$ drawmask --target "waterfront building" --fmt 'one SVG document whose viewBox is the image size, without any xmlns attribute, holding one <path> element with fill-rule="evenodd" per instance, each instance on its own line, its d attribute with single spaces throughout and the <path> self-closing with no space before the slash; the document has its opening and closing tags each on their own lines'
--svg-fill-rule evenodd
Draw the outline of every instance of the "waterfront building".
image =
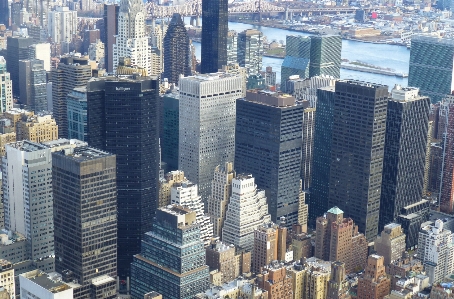
<svg viewBox="0 0 454 299">
<path fill-rule="evenodd" d="M 386 266 L 398 259 L 402 257 L 402 255 L 406 248 L 405 239 L 407 238 L 403 232 L 401 225 L 394 223 L 390 223 L 385 226 L 380 236 L 378 236 L 374 243 L 374 248 L 378 255 L 383 256 L 385 265 Z"/>
<path fill-rule="evenodd" d="M 5 214 L 5 228 L 12 232 L 17 232 L 25 236 L 27 248 L 27 259 L 38 263 L 37 267 L 46 271 L 54 271 L 54 235 L 53 204 L 52 175 L 52 162 L 51 151 L 44 145 L 25 140 L 6 145 L 6 155 L 2 161 L 2 184 Z"/>
<path fill-rule="evenodd" d="M 372 241 L 378 233 L 381 188 L 382 182 L 383 158 L 386 130 L 386 118 L 387 112 L 386 108 L 389 94 L 387 86 L 357 81 L 344 80 L 335 82 L 335 97 L 333 110 L 331 152 L 330 160 L 324 163 L 330 163 L 329 180 L 325 182 L 325 187 L 329 189 L 328 204 L 332 206 L 337 206 L 344 211 L 347 217 L 351 217 L 358 226 L 360 231 L 364 233 L 368 241 Z"/>
<path fill-rule="evenodd" d="M 48 12 L 48 26 L 47 30 L 50 37 L 53 43 L 61 44 L 65 43 L 68 44 L 72 42 L 74 36 L 78 33 L 77 12 L 76 10 L 71 10 L 67 7 L 56 6 L 55 10 Z"/>
<path fill-rule="evenodd" d="M 228 244 L 232 244 L 245 250 L 252 251 L 254 243 L 254 232 L 259 226 L 270 222 L 271 218 L 268 212 L 268 208 L 267 201 L 264 190 L 258 190 L 253 176 L 241 174 L 232 179 L 232 194 L 229 201 L 223 228 L 222 229 L 222 241 Z"/>
<path fill-rule="evenodd" d="M 52 68 L 52 103 L 53 107 L 52 111 L 58 126 L 59 126 L 59 136 L 63 138 L 68 137 L 67 101 L 67 96 L 75 87 L 85 87 L 92 74 L 92 69 L 87 57 L 68 56 L 60 57 L 60 61 L 57 68 Z"/>
<path fill-rule="evenodd" d="M 76 87 L 68 94 L 67 99 L 67 107 L 68 129 L 68 139 L 77 139 L 83 141 L 88 141 L 87 108 L 87 91 L 86 87 Z"/>
<path fill-rule="evenodd" d="M 454 38 L 426 35 L 412 35 L 411 44 L 409 68 L 408 85 L 419 88 L 422 95 L 429 96 L 432 102 L 435 103 L 439 101 L 444 97 L 452 92 L 453 79 L 453 68 L 454 42 Z"/>
<path fill-rule="evenodd" d="M 331 76 L 335 78 L 340 78 L 341 53 L 342 47 L 342 39 L 340 35 L 316 35 L 314 36 L 310 36 L 311 42 L 310 54 L 309 73 L 309 77 L 320 76 L 322 75 Z"/>
<path fill-rule="evenodd" d="M 304 79 L 309 77 L 309 67 L 311 44 L 311 39 L 306 36 L 286 35 L 286 55 L 282 64 L 281 69 L 281 90 L 285 92 L 289 92 L 287 89 L 287 80 L 289 80 L 290 76 L 298 75 L 299 77 Z"/>
<path fill-rule="evenodd" d="M 103 29 L 101 32 L 100 37 L 102 42 L 105 46 L 104 49 L 105 50 L 104 57 L 104 62 L 105 68 L 108 73 L 113 73 L 113 47 L 115 43 L 115 37 L 118 33 L 118 15 L 120 6 L 117 4 L 104 4 L 103 9 Z"/>
<path fill-rule="evenodd" d="M 332 261 L 339 261 L 345 263 L 345 268 L 347 273 L 351 273 L 364 268 L 367 258 L 368 244 L 365 238 L 364 234 L 358 232 L 358 227 L 351 218 L 344 218 L 343 211 L 336 207 L 332 207 L 324 216 L 317 218 L 316 227 L 315 252 L 315 257 L 320 259 Z"/>
<path fill-rule="evenodd" d="M 185 25 L 180 14 L 174 13 L 168 27 L 166 34 L 163 41 L 164 53 L 164 67 L 163 78 L 167 78 L 169 83 L 179 84 L 177 83 L 181 75 L 187 76 L 191 76 L 191 68 L 189 62 L 190 55 L 189 54 L 189 37 L 185 27 Z"/>
<path fill-rule="evenodd" d="M 162 96 L 162 105 L 161 130 L 162 132 L 160 137 L 161 151 L 161 160 L 166 163 L 170 170 L 178 170 L 178 162 L 179 158 L 178 154 L 179 146 L 179 93 L 175 92 L 171 93 L 167 93 Z"/>
<path fill-rule="evenodd" d="M 213 235 L 213 225 L 210 221 L 210 217 L 204 214 L 204 205 L 201 199 L 201 196 L 198 195 L 198 190 L 197 185 L 187 180 L 183 180 L 182 182 L 174 183 L 171 189 L 171 204 L 183 206 L 192 210 L 196 212 L 196 220 L 200 225 L 200 235 L 203 242 L 205 246 L 209 245 L 211 239 Z"/>
<path fill-rule="evenodd" d="M 20 96 L 19 73 L 19 60 L 29 59 L 30 54 L 29 48 L 34 42 L 32 38 L 16 36 L 8 36 L 7 39 L 6 58 L 5 56 L 7 62 L 6 71 L 10 73 L 10 78 L 12 82 L 12 95 L 17 98 L 21 97 Z"/>
<path fill-rule="evenodd" d="M 240 66 L 245 67 L 247 70 L 248 75 L 255 75 L 259 74 L 262 69 L 263 47 L 263 33 L 255 29 L 248 29 L 238 34 L 237 53 L 237 60 Z"/>
<path fill-rule="evenodd" d="M 143 4 L 140 0 L 121 0 L 118 15 L 118 33 L 115 44 L 113 46 L 113 72 L 116 72 L 121 58 L 129 58 L 132 64 L 145 70 L 148 76 L 152 74 L 151 57 L 151 47 L 149 44 L 149 38 L 145 29 L 145 21 L 146 13 Z"/>
<path fill-rule="evenodd" d="M 219 0 L 217 1 L 202 1 L 202 21 L 204 25 L 202 28 L 202 34 L 201 55 L 202 59 L 201 64 L 201 73 L 205 74 L 208 73 L 214 73 L 221 69 L 225 65 L 227 65 L 227 46 L 228 24 L 228 0 Z"/>
<path fill-rule="evenodd" d="M 150 231 L 155 211 L 158 205 L 159 173 L 160 164 L 159 153 L 159 119 L 158 115 L 159 107 L 159 87 L 157 78 L 153 77 L 134 76 L 110 77 L 89 80 L 87 89 L 88 145 L 101 149 L 116 155 L 117 167 L 118 237 L 118 275 L 123 278 L 128 277 L 132 256 L 140 251 L 140 241 L 143 234 Z"/>
<path fill-rule="evenodd" d="M 232 195 L 232 181 L 235 176 L 235 172 L 233 168 L 233 162 L 225 162 L 224 168 L 219 165 L 215 167 L 211 188 L 211 194 L 208 199 L 207 205 L 208 215 L 210 216 L 211 222 L 213 225 L 213 230 L 214 236 L 221 237 L 225 219 L 230 196 Z"/>
<path fill-rule="evenodd" d="M 284 299 L 289 299 L 293 297 L 293 287 L 292 280 L 291 276 L 287 274 L 286 267 L 282 264 L 276 261 L 274 261 L 266 266 L 262 268 L 262 272 L 257 275 L 257 283 L 259 287 L 267 291 L 269 299 Z"/>
<path fill-rule="evenodd" d="M 67 270 L 71 271 L 79 285 L 89 285 L 94 278 L 104 275 L 117 277 L 117 208 L 116 159 L 114 155 L 87 146 L 87 144 L 79 141 L 61 139 L 46 144 L 52 151 L 52 161 L 54 208 L 55 260 L 55 267 L 57 272 L 62 273 Z M 81 236 L 84 238 L 74 238 L 74 236 Z M 81 222 L 77 223 L 78 218 Z"/>
<path fill-rule="evenodd" d="M 358 278 L 357 299 L 382 299 L 389 294 L 391 290 L 390 281 L 386 274 L 385 269 L 384 258 L 381 256 L 373 254 L 368 257 L 367 264 L 365 271 L 362 277 Z"/>
<path fill-rule="evenodd" d="M 238 100 L 236 104 L 236 110 L 235 167 L 238 172 L 250 172 L 256 179 L 256 183 L 265 190 L 269 205 L 269 212 L 274 222 L 278 221 L 282 215 L 286 218 L 288 225 L 298 222 L 298 213 L 300 198 L 300 179 L 301 159 L 303 106 L 297 104 L 294 97 L 286 94 L 253 90 L 247 92 L 246 98 Z"/>
<path fill-rule="evenodd" d="M 9 110 L 13 108 L 13 99 L 12 82 L 11 77 L 9 72 L 7 72 L 7 67 L 5 58 L 2 56 L 0 56 L 0 80 L 2 83 L 0 86 L 0 112 L 4 112 Z"/>
<path fill-rule="evenodd" d="M 380 209 L 379 229 L 390 223 L 398 221 L 398 217 L 404 207 L 412 205 L 420 201 L 423 195 L 424 179 L 428 133 L 430 98 L 420 95 L 418 88 L 406 88 L 396 85 L 392 91 L 392 97 L 388 100 L 386 118 L 386 131 L 383 162 L 383 169 L 381 191 L 380 206 L 387 208 Z M 385 256 L 386 265 L 390 262 Z M 412 232 L 405 230 L 406 234 Z"/>
<path fill-rule="evenodd" d="M 227 36 L 227 61 L 226 65 L 227 65 L 238 62 L 237 58 L 238 44 L 238 35 L 237 31 L 233 30 L 229 30 Z"/>
<path fill-rule="evenodd" d="M 131 299 L 141 299 L 147 292 L 154 291 L 160 293 L 165 298 L 192 298 L 197 294 L 209 288 L 209 268 L 206 264 L 206 255 L 200 232 L 200 225 L 196 220 L 196 212 L 180 206 L 173 205 L 156 210 L 156 220 L 153 225 L 153 230 L 145 234 L 142 240 L 142 248 L 141 253 L 135 255 L 131 267 Z"/>
<path fill-rule="evenodd" d="M 238 75 L 226 73 L 213 73 L 181 78 L 179 84 L 180 99 L 179 114 L 179 168 L 184 171 L 187 178 L 199 186 L 199 192 L 205 203 L 211 191 L 211 183 L 213 171 L 218 164 L 233 161 L 235 153 L 235 141 L 236 101 L 242 97 L 243 91 L 243 85 L 242 78 Z"/>
<path fill-rule="evenodd" d="M 417 255 L 420 260 L 424 263 L 424 267 L 429 278 L 429 282 L 432 284 L 439 282 L 447 275 L 453 273 L 454 269 L 454 263 L 452 262 L 454 258 L 453 236 L 451 231 L 443 227 L 443 221 L 439 219 L 436 220 L 434 225 L 427 225 L 421 228 L 419 235 Z"/>
</svg>

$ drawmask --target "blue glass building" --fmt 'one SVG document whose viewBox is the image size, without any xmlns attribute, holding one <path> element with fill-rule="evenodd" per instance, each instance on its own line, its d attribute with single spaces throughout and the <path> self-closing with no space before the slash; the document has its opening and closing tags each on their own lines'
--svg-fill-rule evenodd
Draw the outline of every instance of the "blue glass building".
<svg viewBox="0 0 454 299">
<path fill-rule="evenodd" d="M 81 88 L 76 88 L 68 94 L 67 99 L 67 108 L 68 130 L 68 139 L 76 139 L 84 141 L 88 141 L 87 138 L 87 98 L 86 87 L 79 87 Z"/>
</svg>

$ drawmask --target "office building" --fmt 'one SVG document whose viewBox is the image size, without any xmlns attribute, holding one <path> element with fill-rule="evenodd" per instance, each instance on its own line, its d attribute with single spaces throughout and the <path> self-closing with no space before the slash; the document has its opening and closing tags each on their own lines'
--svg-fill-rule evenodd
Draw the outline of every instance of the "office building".
<svg viewBox="0 0 454 299">
<path fill-rule="evenodd" d="M 258 190 L 253 176 L 242 174 L 232 179 L 232 194 L 228 203 L 224 225 L 222 229 L 222 241 L 227 244 L 232 244 L 245 250 L 252 251 L 254 243 L 254 232 L 259 226 L 270 222 L 271 218 L 268 212 L 268 208 L 267 201 L 264 190 Z"/>
<path fill-rule="evenodd" d="M 391 292 L 390 284 L 390 280 L 387 276 L 385 270 L 384 258 L 381 256 L 373 254 L 368 257 L 367 264 L 365 271 L 362 277 L 358 278 L 357 299 L 382 299 Z"/>
<path fill-rule="evenodd" d="M 287 82 L 287 92 L 293 95 L 297 100 L 302 101 L 308 101 L 309 103 L 308 107 L 313 108 L 317 108 L 317 95 L 318 89 L 335 85 L 336 79 L 331 76 L 320 75 L 322 76 L 316 76 L 309 78 L 302 79 L 297 75 L 291 76 Z"/>
<path fill-rule="evenodd" d="M 149 45 L 149 38 L 146 33 L 145 28 L 145 17 L 146 13 L 142 2 L 138 0 L 128 1 L 123 0 L 120 4 L 118 15 L 118 31 L 115 44 L 113 46 L 113 72 L 116 72 L 121 58 L 129 58 L 132 64 L 145 70 L 147 75 L 151 75 L 151 48 Z"/>
<path fill-rule="evenodd" d="M 175 170 L 177 171 L 173 171 L 166 173 L 164 177 L 160 179 L 159 189 L 159 193 L 158 208 L 165 207 L 171 204 L 171 192 L 172 188 L 175 184 L 180 183 L 186 180 L 185 176 L 183 171 Z"/>
<path fill-rule="evenodd" d="M 54 272 L 54 273 L 47 274 L 39 270 L 35 270 L 19 275 L 19 280 L 21 291 L 20 298 L 35 298 L 58 299 L 70 299 L 74 298 L 74 291 L 72 287 L 66 283 L 61 281 L 61 276 L 58 280 L 58 274 Z"/>
<path fill-rule="evenodd" d="M 6 52 L 7 70 L 10 74 L 10 78 L 12 82 L 12 93 L 14 97 L 18 98 L 20 97 L 19 72 L 19 60 L 29 59 L 29 47 L 34 43 L 32 38 L 25 37 L 7 36 L 7 48 Z"/>
<path fill-rule="evenodd" d="M 7 72 L 7 67 L 5 58 L 2 56 L 0 56 L 0 81 L 5 83 L 0 85 L 0 111 L 3 112 L 7 111 L 13 108 L 13 99 L 12 82 L 11 77 L 9 72 Z"/>
<path fill-rule="evenodd" d="M 183 206 L 191 210 L 196 212 L 196 222 L 200 224 L 200 236 L 205 246 L 209 245 L 211 239 L 213 235 L 213 226 L 210 221 L 210 217 L 204 214 L 204 205 L 201 198 L 198 194 L 198 190 L 197 185 L 187 180 L 183 180 L 182 182 L 176 183 L 171 187 L 171 204 L 174 205 L 174 204 L 178 205 Z"/>
<path fill-rule="evenodd" d="M 202 28 L 202 36 L 201 55 L 202 59 L 201 64 L 201 73 L 214 73 L 221 69 L 225 65 L 227 65 L 227 46 L 228 24 L 228 0 L 208 1 L 204 1 L 202 1 L 202 20 L 205 25 Z"/>
<path fill-rule="evenodd" d="M 238 33 L 234 30 L 229 30 L 227 36 L 227 61 L 226 65 L 228 65 L 232 63 L 237 63 L 238 39 Z"/>
<path fill-rule="evenodd" d="M 379 229 L 390 223 L 397 221 L 403 207 L 415 204 L 421 200 L 423 195 L 424 178 L 428 133 L 429 113 L 430 99 L 420 95 L 418 88 L 406 88 L 396 85 L 392 92 L 392 98 L 388 100 L 386 122 L 386 130 L 380 205 L 387 208 L 380 209 Z M 390 262 L 385 258 L 386 265 Z"/>
<path fill-rule="evenodd" d="M 142 248 L 141 253 L 135 255 L 131 268 L 131 298 L 136 299 L 142 298 L 147 292 L 154 291 L 160 293 L 165 298 L 192 298 L 197 294 L 209 288 L 209 269 L 206 264 L 206 255 L 200 232 L 200 225 L 196 220 L 196 212 L 176 205 L 156 210 L 156 220 L 153 225 L 153 230 L 145 234 L 142 240 Z"/>
<path fill-rule="evenodd" d="M 351 218 L 344 218 L 343 211 L 336 207 L 332 207 L 324 216 L 317 218 L 316 228 L 315 257 L 321 259 L 328 261 L 339 261 L 345 263 L 345 269 L 348 274 L 356 271 L 356 269 L 363 269 L 366 263 L 368 248 L 368 244 L 365 238 L 364 234 L 358 232 L 358 227 Z"/>
<path fill-rule="evenodd" d="M 327 294 L 327 298 L 334 299 L 347 299 L 351 298 L 350 291 L 349 293 L 350 288 L 350 284 L 347 280 L 345 269 L 345 264 L 336 260 L 335 262 L 332 262 L 331 267 L 330 279 L 328 282 Z"/>
<path fill-rule="evenodd" d="M 305 259 L 302 263 L 298 262 L 287 268 L 287 272 L 293 278 L 292 289 L 293 287 L 293 298 L 327 298 L 328 292 L 328 281 L 330 280 L 331 262 L 325 261 L 312 257 Z M 292 298 L 292 297 L 275 297 L 278 298 Z"/>
<path fill-rule="evenodd" d="M 236 174 L 233 168 L 233 162 L 226 162 L 224 166 L 218 165 L 214 170 L 213 178 L 211 188 L 211 194 L 208 199 L 207 205 L 208 215 L 210 216 L 214 231 L 214 236 L 221 237 L 227 210 L 227 206 L 229 202 L 229 199 L 232 194 L 232 181 Z"/>
<path fill-rule="evenodd" d="M 62 139 L 68 137 L 67 101 L 68 94 L 76 87 L 85 87 L 92 74 L 92 68 L 87 58 L 67 55 L 69 56 L 61 57 L 57 68 L 52 70 L 52 94 L 53 114 L 59 128 L 59 135 Z"/>
<path fill-rule="evenodd" d="M 452 213 L 454 210 L 454 200 L 452 192 L 453 188 L 453 181 L 454 161 L 453 157 L 454 151 L 454 114 L 452 108 L 454 107 L 452 104 L 447 106 L 445 110 L 444 121 L 444 125 L 440 129 L 442 136 L 442 141 L 441 145 L 442 149 L 441 158 L 440 156 L 441 161 L 440 192 L 439 197 L 440 207 L 440 211 L 446 213 Z"/>
<path fill-rule="evenodd" d="M 104 58 L 105 68 L 108 73 L 113 73 L 113 47 L 115 43 L 116 38 L 115 37 L 118 33 L 118 20 L 119 4 L 104 4 L 103 9 L 103 29 L 100 34 L 101 40 L 105 46 L 104 51 L 105 49 Z"/>
<path fill-rule="evenodd" d="M 307 190 L 311 187 L 312 175 L 313 161 L 314 139 L 314 134 L 316 109 L 308 107 L 304 109 L 303 118 L 302 143 L 302 149 L 301 170 L 302 190 Z"/>
<path fill-rule="evenodd" d="M 419 232 L 422 224 L 429 220 L 431 212 L 431 205 L 430 200 L 422 199 L 416 203 L 406 206 L 401 209 L 401 213 L 398 217 L 397 223 L 399 223 L 402 227 L 403 231 L 406 235 L 406 249 L 412 250 L 417 247 L 418 243 Z"/>
<path fill-rule="evenodd" d="M 286 267 L 282 264 L 276 261 L 275 261 L 270 264 L 262 268 L 262 273 L 257 275 L 257 283 L 259 287 L 267 291 L 269 299 L 288 298 L 293 298 L 293 289 L 292 280 L 291 276 L 287 274 Z"/>
<path fill-rule="evenodd" d="M 36 59 L 30 60 L 20 60 L 19 63 L 19 83 L 21 92 L 20 95 L 20 101 L 30 109 L 37 113 L 41 111 L 47 111 L 47 74 L 44 68 L 44 61 Z"/>
<path fill-rule="evenodd" d="M 317 35 L 315 36 L 310 36 L 311 42 L 310 56 L 309 73 L 309 77 L 320 76 L 322 75 L 331 76 L 335 78 L 340 78 L 341 53 L 342 47 L 342 40 L 340 35 Z"/>
<path fill-rule="evenodd" d="M 444 97 L 452 92 L 453 76 L 453 69 L 454 39 L 451 38 L 426 35 L 414 35 L 411 40 L 410 61 L 408 81 L 408 85 L 419 88 L 422 95 L 430 97 L 432 103 L 436 103 Z"/>
<path fill-rule="evenodd" d="M 160 141 L 161 145 L 161 160 L 166 163 L 170 170 L 177 170 L 179 157 L 178 158 L 179 148 L 179 93 L 175 93 L 167 93 L 162 96 L 162 104 L 161 133 Z"/>
<path fill-rule="evenodd" d="M 287 230 L 285 226 L 285 220 L 283 220 L 284 223 L 280 225 L 276 225 L 271 222 L 270 223 L 266 223 L 258 227 L 254 232 L 254 237 L 253 258 L 251 268 L 254 273 L 261 273 L 261 268 L 269 264 L 273 261 L 285 262 L 285 254 L 287 251 L 286 240 L 287 242 Z"/>
<path fill-rule="evenodd" d="M 74 36 L 78 34 L 77 11 L 75 10 L 71 10 L 67 7 L 56 6 L 54 10 L 49 12 L 48 17 L 48 33 L 53 43 L 61 44 L 66 43 L 71 43 Z"/>
<path fill-rule="evenodd" d="M 179 168 L 185 172 L 187 178 L 199 186 L 199 192 L 205 203 L 211 191 L 211 183 L 213 172 L 216 166 L 233 160 L 235 153 L 235 142 L 236 100 L 241 98 L 243 93 L 242 77 L 227 73 L 213 73 L 181 78 L 179 83 L 180 95 L 179 118 Z"/>
<path fill-rule="evenodd" d="M 286 38 L 286 55 L 282 64 L 281 69 L 281 90 L 284 92 L 288 92 L 286 85 L 287 80 L 289 80 L 290 76 L 299 75 L 299 78 L 309 78 L 309 66 L 311 46 L 311 39 L 305 36 L 287 35 Z"/>
<path fill-rule="evenodd" d="M 386 128 L 386 107 L 388 100 L 388 86 L 356 81 L 343 80 L 335 83 L 335 97 L 333 110 L 331 150 L 329 180 L 325 182 L 325 188 L 329 188 L 328 205 L 337 206 L 358 225 L 360 231 L 364 233 L 368 241 L 372 241 L 378 233 L 381 188 L 382 182 L 383 158 Z M 314 156 L 314 168 L 317 167 Z M 315 145 L 313 150 L 318 151 Z"/>
<path fill-rule="evenodd" d="M 116 278 L 117 270 L 117 217 L 116 160 L 114 155 L 89 147 L 81 141 L 75 145 L 73 141 L 62 139 L 45 144 L 52 150 L 52 161 L 54 208 L 54 224 L 56 267 L 57 272 L 62 273 L 66 270 L 72 271 L 79 284 L 84 285 L 90 284 L 92 279 L 105 274 Z M 73 236 L 82 236 L 77 239 Z M 80 224 L 76 220 L 80 218 Z"/>
<path fill-rule="evenodd" d="M 189 54 L 189 37 L 185 27 L 185 25 L 180 14 L 174 13 L 168 27 L 167 31 L 163 40 L 164 54 L 164 67 L 163 78 L 167 78 L 169 83 L 173 83 L 177 84 L 181 75 L 187 76 L 191 76 L 191 68 L 189 62 L 190 55 Z"/>
<path fill-rule="evenodd" d="M 6 145 L 6 155 L 2 160 L 2 185 L 4 201 L 5 217 L 5 228 L 10 231 L 19 233 L 25 236 L 28 248 L 28 259 L 34 261 L 40 261 L 41 268 L 47 271 L 53 271 L 54 265 L 54 239 L 53 206 L 52 175 L 52 159 L 50 149 L 43 145 L 29 141 L 20 141 Z"/>
<path fill-rule="evenodd" d="M 119 276 L 123 278 L 128 276 L 132 256 L 140 251 L 140 240 L 143 234 L 151 230 L 151 225 L 158 202 L 159 176 L 159 149 L 158 112 L 159 108 L 158 81 L 156 77 L 150 77 L 126 76 L 121 78 L 115 77 L 108 77 L 101 79 L 92 79 L 87 86 L 88 144 L 93 147 L 102 149 L 116 155 L 117 166 L 118 238 L 118 260 L 117 264 Z"/>
<path fill-rule="evenodd" d="M 380 236 L 378 236 L 374 243 L 374 248 L 378 255 L 383 256 L 385 266 L 386 266 L 398 259 L 402 257 L 402 255 L 406 248 L 405 239 L 407 238 L 403 232 L 401 225 L 394 223 L 390 223 L 385 226 Z"/>
<path fill-rule="evenodd" d="M 76 87 L 68 94 L 67 99 L 67 108 L 68 130 L 68 139 L 77 139 L 83 141 L 88 141 L 87 108 L 87 91 L 86 87 Z"/>
<path fill-rule="evenodd" d="M 454 269 L 453 259 L 454 257 L 454 247 L 452 246 L 452 235 L 451 231 L 444 228 L 443 225 L 443 220 L 436 220 L 434 225 L 427 225 L 421 228 L 419 235 L 417 255 L 420 260 L 424 263 L 424 267 L 426 271 L 426 275 L 429 276 L 429 281 L 431 284 L 439 282 L 447 275 L 453 273 Z"/>
<path fill-rule="evenodd" d="M 235 143 L 235 167 L 238 172 L 248 172 L 254 176 L 259 187 L 265 190 L 269 205 L 269 211 L 274 222 L 278 221 L 282 215 L 286 217 L 288 225 L 298 222 L 298 213 L 300 193 L 300 181 L 302 133 L 303 106 L 297 104 L 294 97 L 286 94 L 255 90 L 247 92 L 246 98 L 237 101 Z"/>
<path fill-rule="evenodd" d="M 237 49 L 237 60 L 240 66 L 246 68 L 248 75 L 257 75 L 262 69 L 263 47 L 263 33 L 255 29 L 249 29 L 244 31 L 243 31 L 238 34 Z"/>
<path fill-rule="evenodd" d="M 43 63 L 43 67 L 46 72 L 50 72 L 51 70 L 51 47 L 50 43 L 39 43 L 29 46 L 29 59 L 34 59 L 41 60 Z"/>
<path fill-rule="evenodd" d="M 10 24 L 10 17 L 9 12 L 10 14 L 9 6 L 9 2 L 6 0 L 1 0 L 0 3 L 0 23 L 1 23 L 8 27 Z"/>
</svg>

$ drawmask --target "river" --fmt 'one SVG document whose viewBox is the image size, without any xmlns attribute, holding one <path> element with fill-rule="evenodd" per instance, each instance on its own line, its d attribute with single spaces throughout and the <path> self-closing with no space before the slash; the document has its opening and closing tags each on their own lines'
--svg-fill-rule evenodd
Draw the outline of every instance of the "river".
<svg viewBox="0 0 454 299">
<path fill-rule="evenodd" d="M 408 73 L 410 51 L 406 47 L 393 45 L 365 43 L 361 42 L 347 40 L 343 40 L 342 45 L 342 58 L 352 61 L 357 60 L 382 67 L 391 68 L 403 73 Z M 391 89 L 396 84 L 407 86 L 408 78 L 401 78 L 377 74 L 341 69 L 341 79 L 353 79 L 388 85 Z M 252 28 L 259 30 L 267 37 L 268 41 L 276 40 L 277 41 L 285 40 L 285 35 L 301 35 L 308 36 L 309 34 L 287 30 L 261 26 L 252 25 L 240 23 L 229 22 L 229 30 L 234 30 L 238 32 Z M 283 59 L 277 58 L 263 57 L 263 69 L 270 65 L 277 74 L 277 81 L 280 82 L 280 70 Z M 194 43 L 197 58 L 200 59 L 200 43 Z M 185 21 L 189 24 L 189 19 Z"/>
</svg>

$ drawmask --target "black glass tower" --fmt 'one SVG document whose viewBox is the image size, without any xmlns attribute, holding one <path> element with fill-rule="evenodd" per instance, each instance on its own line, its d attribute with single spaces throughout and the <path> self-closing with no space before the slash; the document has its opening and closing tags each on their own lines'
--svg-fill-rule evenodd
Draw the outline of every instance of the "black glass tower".
<svg viewBox="0 0 454 299">
<path fill-rule="evenodd" d="M 227 64 L 227 45 L 228 23 L 228 0 L 202 0 L 202 20 L 203 24 L 202 28 L 201 61 L 201 73 L 211 73 L 216 72 L 223 67 L 222 66 Z"/>
<path fill-rule="evenodd" d="M 7 36 L 7 48 L 6 52 L 7 70 L 10 74 L 10 77 L 12 81 L 13 93 L 13 97 L 20 97 L 19 70 L 19 60 L 29 59 L 29 48 L 33 43 L 33 39 L 28 37 L 17 37 Z"/>
<path fill-rule="evenodd" d="M 98 146 L 103 149 L 116 155 L 117 159 L 118 215 L 118 275 L 123 278 L 129 275 L 130 264 L 132 260 L 132 256 L 140 252 L 140 242 L 143 235 L 151 229 L 153 217 L 155 212 L 158 195 L 159 159 L 159 122 L 158 118 L 159 102 L 159 80 L 139 77 L 119 78 L 110 77 L 102 80 L 89 82 L 87 89 L 87 103 L 88 135 L 89 144 Z"/>
<path fill-rule="evenodd" d="M 169 83 L 173 83 L 178 84 L 178 82 L 180 75 L 189 76 L 191 75 L 191 69 L 189 61 L 190 54 L 189 51 L 189 37 L 180 14 L 174 13 L 163 41 L 164 49 L 164 69 L 163 78 L 167 78 Z"/>
</svg>

